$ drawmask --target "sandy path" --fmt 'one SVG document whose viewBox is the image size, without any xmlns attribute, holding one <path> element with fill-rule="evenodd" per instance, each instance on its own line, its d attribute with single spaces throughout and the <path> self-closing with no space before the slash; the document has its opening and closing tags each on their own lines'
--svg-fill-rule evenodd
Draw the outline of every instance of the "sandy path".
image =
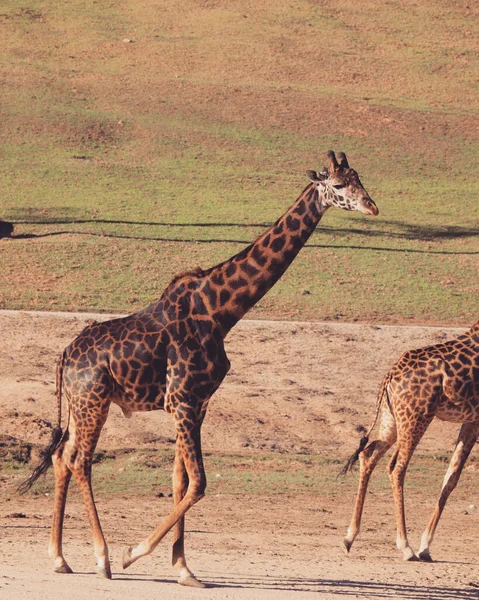
<svg viewBox="0 0 479 600">
<path fill-rule="evenodd" d="M 414 600 L 438 600 L 478 598 L 478 540 L 479 510 L 467 507 L 479 504 L 473 465 L 450 500 L 433 547 L 435 564 L 403 563 L 394 546 L 393 510 L 389 491 L 373 492 L 368 502 L 363 531 L 349 557 L 344 556 L 339 545 L 350 518 L 352 498 L 338 499 L 288 495 L 284 496 L 237 497 L 228 495 L 208 496 L 193 509 L 188 519 L 187 549 L 191 568 L 210 586 L 205 590 L 186 589 L 175 584 L 175 574 L 170 566 L 169 537 L 150 555 L 123 572 L 119 566 L 122 547 L 140 541 L 169 506 L 169 498 L 150 500 L 139 498 L 132 507 L 122 498 L 106 501 L 98 497 L 98 506 L 111 551 L 114 579 L 108 582 L 95 575 L 90 536 L 81 505 L 75 500 L 68 503 L 64 549 L 76 575 L 55 575 L 47 551 L 52 498 L 8 495 L 0 511 L 1 540 L 0 598 L 45 600 L 106 598 L 141 599 L 152 597 L 217 599 L 336 598 L 402 598 Z M 211 404 L 204 428 L 204 445 L 207 450 L 322 453 L 346 456 L 357 446 L 357 424 L 368 425 L 374 412 L 375 394 L 384 371 L 405 349 L 449 338 L 465 328 L 386 327 L 327 323 L 292 323 L 243 321 L 231 334 L 226 345 L 233 368 Z M 0 312 L 0 405 L 3 411 L 1 433 L 43 443 L 50 436 L 47 421 L 54 420 L 54 366 L 57 355 L 91 316 L 5 312 Z M 172 424 L 164 413 L 138 415 L 126 422 L 119 411 L 113 411 L 99 443 L 102 448 L 149 447 L 168 444 L 173 434 Z M 407 491 L 408 522 L 412 543 L 416 546 L 437 495 L 437 489 Z M 421 444 L 422 453 L 451 450 L 458 426 L 437 423 Z M 16 477 L 0 473 L 1 484 L 11 488 Z"/>
</svg>

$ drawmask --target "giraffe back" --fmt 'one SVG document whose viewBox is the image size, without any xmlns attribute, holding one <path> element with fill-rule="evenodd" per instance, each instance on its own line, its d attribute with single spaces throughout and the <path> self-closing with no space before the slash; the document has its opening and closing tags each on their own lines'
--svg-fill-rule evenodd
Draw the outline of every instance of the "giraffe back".
<svg viewBox="0 0 479 600">
<path fill-rule="evenodd" d="M 423 412 L 447 421 L 460 422 L 473 422 L 479 420 L 479 321 L 467 332 L 454 339 L 433 345 L 408 351 L 404 353 L 390 371 L 389 395 L 393 411 L 406 411 L 406 417 L 419 409 Z"/>
</svg>

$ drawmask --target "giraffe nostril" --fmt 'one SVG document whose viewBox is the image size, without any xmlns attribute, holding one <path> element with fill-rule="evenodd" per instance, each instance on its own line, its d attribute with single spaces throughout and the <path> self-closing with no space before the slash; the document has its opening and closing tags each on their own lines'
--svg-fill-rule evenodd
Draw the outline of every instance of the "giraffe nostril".
<svg viewBox="0 0 479 600">
<path fill-rule="evenodd" d="M 379 212 L 377 207 L 373 201 L 369 198 L 363 198 L 363 203 L 366 209 L 368 209 L 372 215 L 377 215 Z"/>
</svg>

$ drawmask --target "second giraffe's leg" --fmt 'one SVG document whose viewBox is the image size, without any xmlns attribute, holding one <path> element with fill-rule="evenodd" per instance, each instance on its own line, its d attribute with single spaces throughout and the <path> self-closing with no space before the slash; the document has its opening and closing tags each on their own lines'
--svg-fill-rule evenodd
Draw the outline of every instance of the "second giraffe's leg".
<svg viewBox="0 0 479 600">
<path fill-rule="evenodd" d="M 181 409 L 182 417 L 182 422 L 180 426 L 177 425 L 177 444 L 182 454 L 189 481 L 186 493 L 179 503 L 175 505 L 173 510 L 154 531 L 135 548 L 126 548 L 123 554 L 123 568 L 126 568 L 141 557 L 151 553 L 162 539 L 185 514 L 188 510 L 204 496 L 206 485 L 206 480 L 201 449 L 201 425 L 190 407 L 185 407 Z"/>
<path fill-rule="evenodd" d="M 428 417 L 423 416 L 423 421 L 416 420 L 412 422 L 408 422 L 407 427 L 399 430 L 398 437 L 397 447 L 389 465 L 389 477 L 392 485 L 395 505 L 397 533 L 396 543 L 397 547 L 403 554 L 404 560 L 419 560 L 411 548 L 408 541 L 407 536 L 404 502 L 404 485 L 405 477 L 408 465 L 416 447 L 425 431 L 432 420 L 432 416 Z"/>
<path fill-rule="evenodd" d="M 183 515 L 176 523 L 173 528 L 173 537 L 174 535 L 172 554 L 172 564 L 179 572 L 179 578 L 178 582 L 182 585 L 193 587 L 205 587 L 194 575 L 187 566 L 185 557 L 184 546 L 184 536 L 185 518 Z M 188 477 L 182 454 L 181 445 L 177 439 L 175 454 L 175 459 L 173 475 L 173 495 L 175 507 L 179 504 L 186 494 L 188 486 Z"/>
<path fill-rule="evenodd" d="M 436 528 L 446 503 L 449 496 L 456 486 L 465 463 L 479 435 L 479 423 L 462 424 L 455 450 L 452 457 L 444 479 L 440 497 L 427 527 L 422 536 L 419 553 L 419 559 L 426 561 L 431 561 L 430 548 Z"/>
<path fill-rule="evenodd" d="M 343 541 L 343 548 L 348 554 L 351 547 L 360 530 L 360 526 L 368 484 L 373 471 L 379 461 L 396 440 L 396 427 L 394 419 L 388 409 L 384 409 L 382 415 L 378 439 L 370 443 L 359 455 L 360 468 L 359 483 L 352 519 L 345 537 Z"/>
<path fill-rule="evenodd" d="M 71 472 L 66 465 L 62 455 L 63 448 L 61 448 L 54 454 L 52 458 L 55 476 L 55 483 L 54 502 L 53 519 L 48 552 L 49 556 L 54 559 L 54 570 L 58 573 L 72 573 L 71 569 L 65 560 L 63 555 L 62 544 L 62 536 L 64 516 L 68 488 L 71 478 Z"/>
</svg>

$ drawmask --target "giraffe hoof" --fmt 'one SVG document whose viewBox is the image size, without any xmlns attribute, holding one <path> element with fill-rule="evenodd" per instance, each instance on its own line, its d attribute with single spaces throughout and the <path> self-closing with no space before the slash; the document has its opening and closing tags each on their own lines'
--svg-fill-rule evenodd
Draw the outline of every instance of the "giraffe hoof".
<svg viewBox="0 0 479 600">
<path fill-rule="evenodd" d="M 107 566 L 101 567 L 97 566 L 96 571 L 99 575 L 107 579 L 112 579 L 111 569 L 109 564 L 105 565 Z"/>
<path fill-rule="evenodd" d="M 198 588 L 205 588 L 208 586 L 202 582 L 197 579 L 192 575 L 188 575 L 178 580 L 178 583 L 183 586 Z"/>
<path fill-rule="evenodd" d="M 59 573 L 65 574 L 69 574 L 73 573 L 73 571 L 66 562 L 54 568 L 54 572 Z"/>
<path fill-rule="evenodd" d="M 123 570 L 127 568 L 134 562 L 131 555 L 132 549 L 130 546 L 129 548 L 125 548 L 122 555 L 122 564 Z"/>
<path fill-rule="evenodd" d="M 342 547 L 343 549 L 346 554 L 349 554 L 350 550 L 352 546 L 352 542 L 346 539 L 344 539 L 342 543 Z"/>
<path fill-rule="evenodd" d="M 407 561 L 413 562 L 414 561 L 418 561 L 420 560 L 411 549 L 407 549 L 409 550 L 404 553 L 404 560 Z"/>
</svg>

